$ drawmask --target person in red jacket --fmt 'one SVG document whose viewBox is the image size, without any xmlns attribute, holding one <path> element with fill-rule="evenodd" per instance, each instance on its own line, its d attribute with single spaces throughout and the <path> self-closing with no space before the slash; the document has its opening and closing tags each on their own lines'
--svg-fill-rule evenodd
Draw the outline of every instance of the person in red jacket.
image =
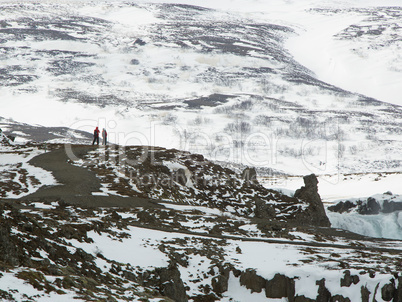
<svg viewBox="0 0 402 302">
<path fill-rule="evenodd" d="M 94 131 L 94 137 L 92 145 L 96 144 L 95 143 L 96 141 L 98 146 L 99 144 L 99 134 L 100 132 L 97 126 Z"/>
</svg>

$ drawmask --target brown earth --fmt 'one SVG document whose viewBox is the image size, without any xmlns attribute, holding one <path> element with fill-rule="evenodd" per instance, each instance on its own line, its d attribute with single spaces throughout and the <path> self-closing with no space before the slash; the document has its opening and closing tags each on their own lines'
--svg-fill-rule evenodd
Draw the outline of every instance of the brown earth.
<svg viewBox="0 0 402 302">
<path fill-rule="evenodd" d="M 18 200 L 18 204 L 39 201 L 47 203 L 55 201 L 61 201 L 73 205 L 81 206 L 86 208 L 103 207 L 108 207 L 131 208 L 137 207 L 150 208 L 166 208 L 160 204 L 161 200 L 136 197 L 123 197 L 115 195 L 103 196 L 93 195 L 93 193 L 100 192 L 101 184 L 95 173 L 87 169 L 73 165 L 72 160 L 67 151 L 70 147 L 75 159 L 73 160 L 83 159 L 88 152 L 100 147 L 89 145 L 59 145 L 50 151 L 35 157 L 29 161 L 30 164 L 41 168 L 51 172 L 59 184 L 54 186 L 43 186 L 33 193 L 23 197 Z M 326 239 L 341 238 L 354 241 L 376 242 L 389 241 L 388 239 L 374 238 L 367 237 L 346 231 L 335 229 L 329 227 L 305 226 L 298 226 L 288 222 L 288 229 L 296 227 L 308 233 L 313 233 Z M 327 242 L 303 242 L 288 240 L 241 238 L 215 234 L 208 234 L 207 237 L 269 242 L 274 243 L 281 243 L 322 247 L 334 247 L 344 249 L 350 248 L 350 246 Z M 373 247 L 361 245 L 352 246 L 358 250 L 370 250 L 380 252 L 393 252 L 400 253 L 398 249 L 395 250 L 390 247 Z M 258 218 L 250 218 L 250 222 L 260 225 L 270 227 L 270 222 L 266 220 Z M 145 228 L 157 229 L 169 232 L 174 230 L 150 224 Z M 201 234 L 184 230 L 180 232 L 202 236 Z M 145 227 L 139 224 L 138 227 Z"/>
<path fill-rule="evenodd" d="M 123 197 L 115 195 L 103 196 L 93 195 L 93 193 L 100 192 L 101 184 L 95 173 L 87 169 L 73 165 L 67 151 L 71 149 L 74 155 L 77 159 L 81 159 L 90 151 L 99 147 L 90 145 L 66 145 L 54 150 L 37 156 L 30 160 L 29 164 L 43 169 L 52 173 L 60 185 L 50 186 L 44 186 L 40 188 L 35 192 L 19 199 L 22 201 L 42 201 L 46 202 L 59 201 L 63 201 L 69 204 L 78 205 L 87 207 L 163 207 L 154 200 L 136 197 Z"/>
</svg>

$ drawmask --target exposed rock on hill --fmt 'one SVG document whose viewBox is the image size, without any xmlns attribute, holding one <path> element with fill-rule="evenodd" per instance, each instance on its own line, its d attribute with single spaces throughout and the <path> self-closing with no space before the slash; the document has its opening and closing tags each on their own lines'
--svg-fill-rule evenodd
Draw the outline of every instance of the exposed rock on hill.
<svg viewBox="0 0 402 302">
<path fill-rule="evenodd" d="M 318 181 L 317 177 L 313 174 L 303 177 L 305 186 L 295 191 L 294 197 L 302 200 L 308 203 L 309 206 L 304 213 L 304 219 L 305 223 L 309 224 L 322 226 L 329 227 L 330 223 L 325 211 L 320 195 L 318 193 Z"/>
<path fill-rule="evenodd" d="M 13 140 L 14 140 L 14 137 L 5 135 L 0 127 L 0 145 L 10 146 L 11 145 Z"/>
<path fill-rule="evenodd" d="M 332 212 L 345 213 L 356 212 L 362 215 L 375 215 L 381 213 L 390 213 L 400 211 L 402 210 L 402 200 L 401 196 L 392 194 L 390 191 L 385 193 L 369 197 L 365 199 L 354 199 L 350 200 L 340 201 L 336 204 L 327 208 Z"/>
<path fill-rule="evenodd" d="M 65 143 L 69 142 L 80 143 L 89 143 L 92 138 L 91 133 L 83 131 L 73 129 L 66 127 L 48 127 L 36 125 L 32 125 L 24 123 L 20 123 L 15 121 L 6 119 L 0 116 L 0 126 L 3 130 L 3 133 L 8 141 L 38 142 L 60 143 L 61 142 Z"/>
<path fill-rule="evenodd" d="M 306 186 L 298 191 L 294 198 L 266 188 L 258 183 L 256 171 L 254 168 L 247 168 L 239 175 L 229 168 L 225 168 L 206 159 L 201 155 L 170 149 L 151 147 L 128 146 L 119 148 L 112 146 L 107 146 L 90 152 L 85 156 L 84 160 L 76 163 L 89 168 L 96 173 L 104 188 L 124 196 L 133 196 L 168 201 L 174 203 L 181 203 L 206 206 L 248 217 L 262 218 L 273 221 L 284 221 L 296 224 L 323 226 L 330 226 L 320 197 L 317 191 L 317 178 L 313 175 L 304 177 Z"/>
<path fill-rule="evenodd" d="M 156 148 L 146 153 L 146 147 L 104 148 L 89 146 L 73 146 L 70 151 L 77 157 L 69 159 L 81 168 L 65 162 L 68 158 L 62 145 L 50 145 L 47 153 L 43 153 L 29 162 L 55 171 L 60 184 L 39 189 L 40 195 L 30 194 L 18 200 L 0 199 L 0 297 L 10 301 L 57 299 L 60 294 L 83 301 L 209 301 L 230 300 L 234 288 L 242 288 L 266 298 L 293 301 L 355 301 L 349 297 L 356 297 L 356 287 L 364 302 L 379 296 L 386 302 L 401 296 L 400 261 L 395 257 L 402 249 L 396 241 L 383 242 L 325 227 L 321 216 L 316 176 L 305 176 L 305 186 L 299 190 L 294 198 L 263 187 L 256 181 L 255 173 L 251 170 L 240 174 L 209 161 L 202 156 L 176 150 Z M 41 153 L 42 145 L 6 147 L 8 153 L 14 151 L 25 156 L 30 152 Z M 309 283 L 312 289 L 308 294 L 299 287 Z M 56 192 L 64 192 L 63 200 L 54 200 Z M 138 180 L 145 176 L 150 180 L 147 184 Z M 25 288 L 14 286 L 22 281 Z M 246 172 L 253 176 L 248 179 L 244 177 Z M 71 188 L 78 178 L 81 183 Z M 67 201 L 74 200 L 74 206 Z M 88 176 L 79 178 L 82 173 Z"/>
</svg>

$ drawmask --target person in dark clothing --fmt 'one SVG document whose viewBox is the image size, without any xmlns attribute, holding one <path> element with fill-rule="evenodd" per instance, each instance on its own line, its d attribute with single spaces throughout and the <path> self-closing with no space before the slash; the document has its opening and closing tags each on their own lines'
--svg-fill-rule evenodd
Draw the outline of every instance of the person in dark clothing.
<svg viewBox="0 0 402 302">
<path fill-rule="evenodd" d="M 94 143 L 96 142 L 98 146 L 99 144 L 99 134 L 100 132 L 97 126 L 96 129 L 94 131 L 94 137 L 92 145 L 96 144 Z"/>
<path fill-rule="evenodd" d="M 102 141 L 103 145 L 107 145 L 107 132 L 105 128 L 103 128 L 102 133 L 103 143 Z"/>
</svg>

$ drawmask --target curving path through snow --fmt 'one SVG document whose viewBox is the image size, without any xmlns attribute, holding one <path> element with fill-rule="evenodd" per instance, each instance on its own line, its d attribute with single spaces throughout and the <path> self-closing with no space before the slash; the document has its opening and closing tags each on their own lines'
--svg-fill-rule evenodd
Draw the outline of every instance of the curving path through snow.
<svg viewBox="0 0 402 302">
<path fill-rule="evenodd" d="M 78 167 L 69 163 L 70 158 L 66 151 L 68 149 L 62 148 L 46 153 L 37 156 L 30 160 L 29 164 L 51 172 L 59 184 L 54 186 L 44 186 L 40 188 L 35 192 L 19 199 L 26 201 L 63 201 L 69 204 L 79 205 L 88 207 L 164 207 L 153 200 L 135 197 L 123 197 L 114 195 L 104 196 L 93 195 L 93 193 L 100 192 L 101 184 L 95 173 L 84 168 Z M 98 147 L 83 145 L 75 145 L 71 147 L 73 152 L 77 159 L 81 158 L 88 152 Z"/>
</svg>

